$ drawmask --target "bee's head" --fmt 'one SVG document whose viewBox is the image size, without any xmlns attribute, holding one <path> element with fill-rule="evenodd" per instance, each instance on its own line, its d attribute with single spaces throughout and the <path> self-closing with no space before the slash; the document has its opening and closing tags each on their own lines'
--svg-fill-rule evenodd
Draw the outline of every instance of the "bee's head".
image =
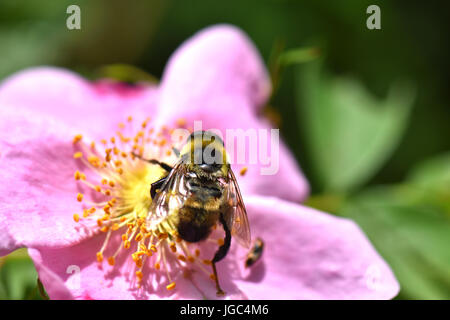
<svg viewBox="0 0 450 320">
<path fill-rule="evenodd" d="M 189 165 L 191 170 L 202 176 L 212 176 L 216 177 L 225 176 L 227 173 L 228 163 L 226 149 L 225 151 L 223 140 L 218 135 L 208 131 L 194 131 L 189 137 L 180 154 L 185 164 Z"/>
</svg>

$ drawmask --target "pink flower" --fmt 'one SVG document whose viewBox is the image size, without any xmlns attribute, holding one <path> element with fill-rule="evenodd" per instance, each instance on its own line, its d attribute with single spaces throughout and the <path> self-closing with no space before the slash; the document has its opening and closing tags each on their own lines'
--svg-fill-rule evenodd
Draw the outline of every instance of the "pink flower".
<svg viewBox="0 0 450 320">
<path fill-rule="evenodd" d="M 151 200 L 149 193 L 150 184 L 161 176 L 161 168 L 133 158 L 131 151 L 170 162 L 175 158 L 167 139 L 169 131 L 178 126 L 190 127 L 194 120 L 202 120 L 203 129 L 271 129 L 270 123 L 259 114 L 271 91 L 267 73 L 255 48 L 241 31 L 231 26 L 222 25 L 212 27 L 198 33 L 179 48 L 170 59 L 160 86 L 142 85 L 135 88 L 109 82 L 90 83 L 70 72 L 53 68 L 37 68 L 21 72 L 4 81 L 0 88 L 0 254 L 4 255 L 20 247 L 27 247 L 50 299 L 125 299 L 178 298 L 189 299 L 216 298 L 216 287 L 211 279 L 209 262 L 223 236 L 219 227 L 206 243 L 189 244 L 179 239 L 169 238 L 167 233 L 150 231 L 143 227 Z M 398 293 L 399 286 L 389 267 L 378 254 L 356 224 L 346 219 L 338 218 L 298 204 L 308 194 L 308 185 L 289 150 L 282 142 L 279 152 L 279 171 L 273 175 L 260 175 L 263 164 L 245 164 L 249 171 L 243 176 L 237 176 L 247 209 L 252 235 L 264 239 L 265 247 L 261 262 L 248 269 L 243 268 L 246 251 L 233 243 L 230 253 L 217 265 L 220 281 L 229 298 L 270 299 L 390 299 Z M 233 165 L 233 169 L 237 174 L 244 165 Z"/>
</svg>

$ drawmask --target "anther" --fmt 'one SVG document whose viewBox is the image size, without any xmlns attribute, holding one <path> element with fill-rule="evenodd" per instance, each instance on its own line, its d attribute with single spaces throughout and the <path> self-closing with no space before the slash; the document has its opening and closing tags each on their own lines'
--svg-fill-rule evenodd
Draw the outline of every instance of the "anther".
<svg viewBox="0 0 450 320">
<path fill-rule="evenodd" d="M 176 284 L 177 283 L 173 282 L 166 286 L 166 289 L 169 290 L 169 291 L 174 289 L 176 285 Z"/>
<path fill-rule="evenodd" d="M 108 264 L 112 266 L 115 264 L 115 258 L 112 256 L 108 258 Z"/>
<path fill-rule="evenodd" d="M 73 142 L 74 144 L 82 140 L 82 136 L 83 135 L 79 134 L 75 136 L 73 140 Z"/>
<path fill-rule="evenodd" d="M 77 152 L 75 153 L 74 153 L 73 157 L 76 159 L 82 158 L 83 155 L 82 152 Z"/>
<path fill-rule="evenodd" d="M 204 259 L 206 260 L 202 260 L 202 262 L 206 265 L 211 265 L 212 264 L 210 260 Z"/>
<path fill-rule="evenodd" d="M 176 120 L 176 125 L 180 127 L 182 127 L 186 125 L 186 120 L 184 118 L 180 118 Z"/>
</svg>

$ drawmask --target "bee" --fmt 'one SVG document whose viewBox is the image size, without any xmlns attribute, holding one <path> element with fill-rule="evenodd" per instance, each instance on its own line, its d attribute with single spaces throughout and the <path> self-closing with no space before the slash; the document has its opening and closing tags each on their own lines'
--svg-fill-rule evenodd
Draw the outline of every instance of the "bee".
<svg viewBox="0 0 450 320">
<path fill-rule="evenodd" d="M 262 255 L 264 247 L 264 243 L 262 239 L 258 237 L 255 241 L 253 246 L 248 253 L 246 258 L 245 265 L 246 268 L 250 267 L 259 261 Z"/>
<path fill-rule="evenodd" d="M 234 174 L 230 166 L 224 144 L 220 137 L 208 131 L 196 131 L 191 134 L 182 149 L 178 153 L 179 159 L 173 167 L 155 160 L 146 160 L 152 163 L 158 164 L 167 171 L 166 175 L 159 180 L 151 184 L 150 194 L 152 199 L 152 203 L 147 220 L 150 225 L 167 226 L 166 230 L 175 229 L 178 236 L 187 242 L 196 243 L 207 239 L 216 225 L 220 224 L 223 228 L 225 235 L 223 243 L 217 250 L 211 261 L 212 268 L 217 291 L 217 295 L 225 295 L 220 286 L 216 268 L 216 264 L 226 256 L 230 248 L 232 235 L 243 246 L 249 249 L 251 241 L 250 229 L 245 206 Z"/>
</svg>

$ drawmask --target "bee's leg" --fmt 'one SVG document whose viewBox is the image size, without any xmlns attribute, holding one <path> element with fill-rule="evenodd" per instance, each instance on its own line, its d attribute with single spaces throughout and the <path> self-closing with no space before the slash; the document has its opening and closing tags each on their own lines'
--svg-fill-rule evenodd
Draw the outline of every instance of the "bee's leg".
<svg viewBox="0 0 450 320">
<path fill-rule="evenodd" d="M 217 250 L 213 259 L 212 262 L 213 271 L 216 284 L 217 291 L 217 295 L 224 295 L 225 293 L 221 288 L 219 284 L 217 272 L 216 268 L 215 263 L 218 262 L 224 258 L 227 254 L 229 250 L 231 243 L 231 233 L 224 219 L 222 214 L 221 213 L 219 220 L 222 223 L 225 234 L 224 244 L 220 246 L 218 250 Z"/>
<path fill-rule="evenodd" d="M 158 189 L 160 189 L 164 183 L 166 181 L 167 177 L 164 177 L 152 183 L 151 186 L 150 193 L 152 201 L 156 195 Z"/>
<path fill-rule="evenodd" d="M 134 153 L 132 153 L 134 156 L 144 161 L 148 162 L 152 164 L 156 164 L 160 166 L 162 168 L 168 172 L 170 172 L 173 168 L 169 165 L 163 162 L 161 162 L 155 159 L 145 159 L 138 155 Z"/>
</svg>

